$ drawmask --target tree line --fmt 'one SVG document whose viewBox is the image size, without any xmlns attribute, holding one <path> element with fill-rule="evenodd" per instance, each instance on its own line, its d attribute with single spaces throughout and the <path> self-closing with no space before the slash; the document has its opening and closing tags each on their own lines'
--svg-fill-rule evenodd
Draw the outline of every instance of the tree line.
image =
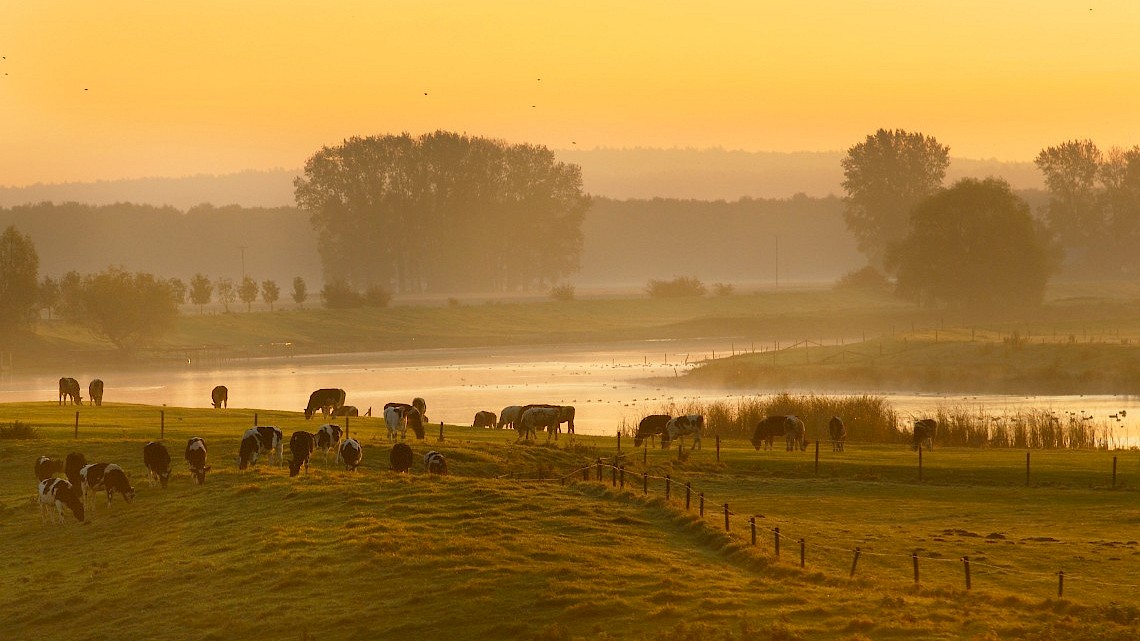
<svg viewBox="0 0 1140 641">
<path fill-rule="evenodd" d="M 849 149 L 842 162 L 845 179 L 844 220 L 870 264 L 866 269 L 894 276 L 896 292 L 919 302 L 987 306 L 1041 302 L 1048 279 L 1060 271 L 1088 276 L 1115 277 L 1136 275 L 1140 260 L 1131 250 L 1140 236 L 1140 146 L 1103 153 L 1090 141 L 1071 141 L 1043 149 L 1034 161 L 1045 177 L 1049 197 L 1042 216 L 1035 216 L 1028 203 L 1000 179 L 964 179 L 946 188 L 943 183 L 949 162 L 949 148 L 930 136 L 914 132 L 880 129 Z"/>
</svg>

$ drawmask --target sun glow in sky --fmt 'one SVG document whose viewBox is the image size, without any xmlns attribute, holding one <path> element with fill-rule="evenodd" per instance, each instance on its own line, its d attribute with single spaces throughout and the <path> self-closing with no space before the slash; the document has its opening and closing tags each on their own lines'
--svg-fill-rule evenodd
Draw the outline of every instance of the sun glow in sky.
<svg viewBox="0 0 1140 641">
<path fill-rule="evenodd" d="M 170 1 L 0 0 L 0 186 L 300 167 L 313 152 L 347 137 L 444 129 L 561 149 L 644 147 L 717 147 L 755 151 L 832 151 L 846 149 L 879 127 L 908 129 L 934 136 L 958 157 L 1030 160 L 1044 147 L 1074 138 L 1091 138 L 1102 147 L 1140 145 L 1140 3 L 1133 0 L 901 0 L 770 2 L 766 0 L 626 1 L 225 0 Z"/>
</svg>

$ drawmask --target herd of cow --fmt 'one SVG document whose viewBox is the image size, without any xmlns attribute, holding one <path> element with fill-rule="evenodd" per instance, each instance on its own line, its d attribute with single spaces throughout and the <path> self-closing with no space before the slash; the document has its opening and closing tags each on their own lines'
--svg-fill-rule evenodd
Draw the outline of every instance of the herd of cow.
<svg viewBox="0 0 1140 641">
<path fill-rule="evenodd" d="M 65 508 L 70 510 L 78 521 L 84 522 L 87 512 L 94 511 L 95 492 L 105 492 L 109 507 L 116 492 L 129 504 L 136 494 L 128 476 L 117 463 L 88 463 L 82 453 L 71 453 L 62 461 L 41 455 L 34 464 L 42 522 L 65 522 Z M 336 450 L 336 461 L 350 471 L 355 471 L 363 460 L 363 447 L 357 439 L 344 437 L 340 425 L 328 423 L 319 427 L 315 434 L 302 430 L 294 431 L 289 442 L 290 459 L 284 459 L 282 430 L 274 426 L 256 426 L 244 431 L 240 441 L 237 462 L 238 470 L 245 470 L 265 455 L 271 464 L 288 463 L 291 478 L 303 471 L 307 474 L 312 453 L 323 449 L 326 467 L 330 453 Z M 416 397 L 411 404 L 390 402 L 383 408 L 389 437 L 403 439 L 409 425 L 418 439 L 423 439 L 426 401 Z M 170 453 L 162 442 L 150 441 L 143 448 L 143 460 L 149 482 L 166 488 L 172 470 Z M 344 389 L 322 389 L 312 393 L 304 415 L 309 420 L 319 410 L 327 417 L 358 415 L 346 413 Z M 192 477 L 203 485 L 208 470 L 206 442 L 200 436 L 188 439 L 184 455 Z M 411 469 L 412 451 L 405 443 L 397 443 L 392 452 L 393 469 L 404 472 Z M 447 474 L 447 465 L 444 456 L 435 450 L 424 454 L 425 470 L 433 474 Z M 76 404 L 82 404 L 78 382 L 70 378 L 60 378 L 60 404 L 66 397 Z M 218 385 L 211 392 L 211 403 L 215 408 L 228 406 L 228 388 Z M 89 388 L 93 402 L 101 404 L 102 382 L 96 379 Z M 62 472 L 66 478 L 57 477 Z"/>
</svg>

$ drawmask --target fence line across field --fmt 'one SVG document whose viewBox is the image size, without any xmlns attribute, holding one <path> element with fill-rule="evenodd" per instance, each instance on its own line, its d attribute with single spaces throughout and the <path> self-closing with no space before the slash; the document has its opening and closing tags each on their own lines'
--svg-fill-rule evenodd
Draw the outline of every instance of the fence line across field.
<svg viewBox="0 0 1140 641">
<path fill-rule="evenodd" d="M 916 552 L 905 554 L 864 550 L 859 546 L 847 548 L 811 542 L 805 537 L 795 537 L 780 531 L 779 526 L 768 528 L 774 538 L 774 554 L 779 559 L 780 540 L 789 540 L 799 545 L 800 565 L 805 566 L 806 552 L 811 549 L 823 550 L 836 554 L 854 554 L 849 576 L 853 578 L 856 573 L 860 556 L 900 560 L 900 566 L 904 565 L 903 560 L 910 560 L 913 566 L 914 582 L 919 583 L 919 561 L 963 565 L 967 591 L 972 588 L 972 569 L 984 568 L 995 573 L 1045 578 L 1058 577 L 1058 597 L 1062 597 L 1065 579 L 1108 587 L 1135 589 L 1140 588 L 1140 584 L 1114 583 L 1062 570 L 1056 572 L 1025 570 L 1013 567 L 1005 567 L 970 559 L 968 555 L 957 558 L 944 558 L 920 555 Z M 496 478 L 533 482 L 550 482 L 557 481 L 564 485 L 569 481 L 604 482 L 602 470 L 608 468 L 611 473 L 611 484 L 617 488 L 619 484 L 619 472 L 621 489 L 625 489 L 624 477 L 625 467 L 599 458 L 594 464 L 581 466 L 563 474 L 535 477 L 522 477 L 511 475 L 501 475 Z M 717 512 L 724 515 L 726 533 L 731 533 L 731 517 L 742 515 L 730 509 L 729 503 L 713 501 L 702 491 L 693 487 L 691 479 L 683 483 L 670 475 L 662 476 L 642 472 L 641 476 L 644 483 L 650 479 L 666 482 L 667 494 L 666 498 L 671 505 L 673 499 L 668 496 L 668 488 L 672 483 L 686 490 L 685 511 L 692 511 L 691 499 L 694 494 L 698 497 L 700 518 L 704 518 L 705 503 L 715 504 L 723 508 Z M 749 521 L 751 528 L 751 545 L 758 548 L 755 519 L 757 515 L 752 515 Z M 643 486 L 644 493 L 648 496 L 648 483 Z"/>
</svg>

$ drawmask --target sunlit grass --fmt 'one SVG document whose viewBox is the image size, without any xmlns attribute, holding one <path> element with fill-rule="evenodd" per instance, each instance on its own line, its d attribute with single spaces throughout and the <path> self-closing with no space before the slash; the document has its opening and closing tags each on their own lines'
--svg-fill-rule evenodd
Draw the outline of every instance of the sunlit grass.
<svg viewBox="0 0 1140 641">
<path fill-rule="evenodd" d="M 920 482 L 916 454 L 905 447 L 851 443 L 845 453 L 813 452 L 756 451 L 742 439 L 722 439 L 719 462 L 713 440 L 680 462 L 675 449 L 617 450 L 613 437 L 576 437 L 573 443 L 514 445 L 514 433 L 450 425 L 412 445 L 417 454 L 436 448 L 449 458 L 450 477 L 427 477 L 418 459 L 410 476 L 388 472 L 388 449 L 376 421 L 352 419 L 350 428 L 365 444 L 364 465 L 354 474 L 316 460 L 309 473 L 290 480 L 285 469 L 259 464 L 244 474 L 234 465 L 239 434 L 252 422 L 252 411 L 114 405 L 80 409 L 80 434 L 74 438 L 74 409 L 49 403 L 0 404 L 0 426 L 19 419 L 44 434 L 36 441 L 5 441 L 0 450 L 0 533 L 7 547 L 0 612 L 7 638 L 57 638 L 63 621 L 69 639 L 151 638 L 157 628 L 173 639 L 322 639 L 425 638 L 470 639 L 906 638 L 1132 639 L 1136 634 L 1135 578 L 1140 565 L 1134 488 L 1140 487 L 1140 458 L 1124 452 L 1115 491 L 1110 483 L 1112 452 L 1034 451 L 1029 485 L 1021 452 L 947 448 L 925 453 Z M 40 527 L 31 467 L 37 455 L 73 452 L 121 464 L 131 473 L 139 495 L 132 504 L 100 502 L 87 525 Z M 141 447 L 162 429 L 177 471 L 166 491 L 142 482 Z M 214 466 L 204 486 L 193 485 L 181 462 L 181 448 L 191 434 L 206 437 Z M 277 424 L 285 433 L 317 426 L 292 412 L 258 412 L 258 422 Z M 597 482 L 597 459 L 626 465 L 625 488 L 612 486 L 609 467 Z M 973 590 L 965 592 L 961 556 L 973 560 Z M 910 554 L 920 553 L 921 582 L 914 587 Z M 1067 575 L 1065 600 L 1056 599 L 1058 569 Z M 782 530 L 781 556 L 774 558 L 773 527 Z M 758 519 L 758 545 L 751 546 L 749 516 Z M 848 577 L 855 547 L 862 552 L 854 579 Z M 799 538 L 805 539 L 806 567 L 799 569 Z M 695 491 L 686 512 L 683 488 L 687 481 Z M 731 531 L 724 532 L 723 507 L 731 509 Z M 706 515 L 698 516 L 698 492 L 706 496 Z M 671 476 L 671 500 L 664 499 L 664 476 Z M 568 474 L 565 482 L 537 478 Z"/>
</svg>

